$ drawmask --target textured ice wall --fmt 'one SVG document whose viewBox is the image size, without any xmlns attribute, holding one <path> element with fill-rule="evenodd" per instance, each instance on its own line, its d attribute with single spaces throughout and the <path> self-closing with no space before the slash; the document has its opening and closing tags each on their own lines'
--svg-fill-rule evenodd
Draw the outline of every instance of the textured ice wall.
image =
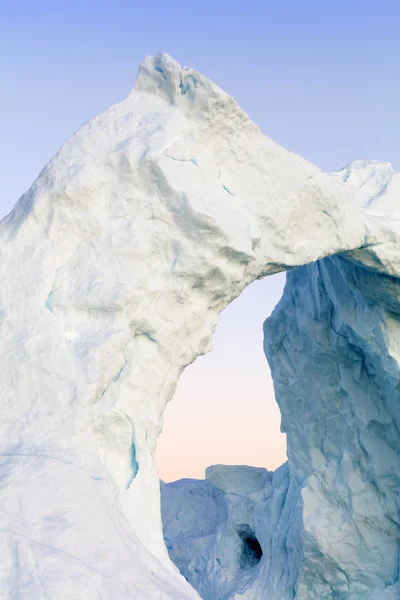
<svg viewBox="0 0 400 600">
<path fill-rule="evenodd" d="M 301 496 L 303 531 L 301 538 L 303 556 L 301 560 L 296 600 L 319 600 L 323 598 L 342 598 L 350 600 L 400 598 L 399 573 L 400 507 L 400 372 L 399 368 L 400 318 L 400 284 L 398 279 L 373 272 L 342 257 L 333 257 L 289 272 L 283 298 L 265 325 L 265 344 L 275 383 L 276 396 L 281 409 L 283 430 L 287 432 L 290 471 L 302 487 Z"/>
<path fill-rule="evenodd" d="M 292 590 L 296 579 L 299 560 L 295 558 L 296 549 L 300 550 L 294 530 L 300 522 L 299 489 L 291 484 L 287 462 L 273 473 L 263 469 L 240 466 L 216 466 L 207 468 L 206 480 L 185 479 L 161 486 L 161 503 L 165 542 L 171 559 L 204 600 L 232 600 L 239 597 L 244 600 L 288 597 L 288 590 Z M 291 563 L 288 562 L 288 548 L 291 544 Z"/>
<path fill-rule="evenodd" d="M 233 100 L 203 76 L 163 55 L 145 59 L 131 95 L 87 123 L 63 146 L 0 226 L 0 330 L 1 342 L 0 531 L 0 598 L 43 598 L 60 600 L 145 598 L 153 600 L 197 597 L 168 559 L 161 532 L 158 479 L 153 455 L 164 406 L 172 398 L 180 372 L 209 347 L 219 313 L 253 279 L 363 245 L 368 260 L 393 273 L 398 267 L 393 221 L 382 223 L 374 216 L 368 217 L 362 207 L 364 195 L 320 173 L 319 169 L 264 137 Z M 393 245 L 393 254 L 381 256 L 382 241 Z"/>
</svg>

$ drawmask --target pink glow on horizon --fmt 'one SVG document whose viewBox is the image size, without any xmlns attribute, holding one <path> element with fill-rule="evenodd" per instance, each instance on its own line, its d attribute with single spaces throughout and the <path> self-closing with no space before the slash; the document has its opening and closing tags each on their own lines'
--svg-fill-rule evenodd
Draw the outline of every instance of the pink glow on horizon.
<svg viewBox="0 0 400 600">
<path fill-rule="evenodd" d="M 212 464 L 243 464 L 266 467 L 272 471 L 286 460 L 286 436 L 280 432 L 280 413 L 274 397 L 273 386 L 267 361 L 263 352 L 263 323 L 281 297 L 285 276 L 281 274 L 252 283 L 220 316 L 220 320 L 214 335 L 212 352 L 197 359 L 181 376 L 175 396 L 164 413 L 164 426 L 158 442 L 156 456 L 160 478 L 168 482 L 185 477 L 204 478 L 205 468 Z"/>
</svg>

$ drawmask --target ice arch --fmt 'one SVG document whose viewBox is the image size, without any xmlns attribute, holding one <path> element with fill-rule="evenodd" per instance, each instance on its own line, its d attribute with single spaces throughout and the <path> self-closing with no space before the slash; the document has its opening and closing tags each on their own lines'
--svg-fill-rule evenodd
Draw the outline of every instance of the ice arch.
<svg viewBox="0 0 400 600">
<path fill-rule="evenodd" d="M 8 599 L 11 588 L 18 597 L 72 599 L 191 598 L 198 597 L 168 560 L 161 534 L 158 481 L 152 457 L 164 407 L 173 394 L 179 376 L 185 366 L 208 349 L 219 312 L 253 279 L 360 247 L 353 260 L 396 277 L 398 270 L 397 221 L 382 219 L 364 205 L 365 194 L 321 174 L 317 168 L 265 138 L 231 98 L 196 71 L 182 68 L 165 54 L 143 61 L 133 91 L 126 99 L 85 124 L 59 151 L 7 218 L 1 222 L 1 337 L 2 341 L 0 530 L 3 562 L 0 577 L 0 596 Z"/>
</svg>

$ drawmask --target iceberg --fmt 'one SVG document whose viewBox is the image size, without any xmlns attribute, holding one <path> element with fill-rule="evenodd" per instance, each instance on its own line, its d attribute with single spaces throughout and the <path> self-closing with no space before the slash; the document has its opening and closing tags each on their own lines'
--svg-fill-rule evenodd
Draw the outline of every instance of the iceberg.
<svg viewBox="0 0 400 600">
<path fill-rule="evenodd" d="M 84 124 L 45 167 L 0 226 L 2 285 L 0 295 L 1 356 L 0 519 L 1 539 L 0 599 L 95 600 L 188 600 L 200 597 L 171 562 L 164 543 L 160 512 L 160 485 L 153 456 L 164 410 L 185 367 L 210 349 L 219 313 L 253 280 L 291 268 L 284 296 L 266 328 L 266 350 L 274 375 L 276 392 L 289 442 L 289 463 L 280 476 L 290 483 L 290 502 L 268 553 L 257 536 L 263 556 L 244 578 L 229 579 L 231 585 L 259 585 L 253 575 L 270 552 L 269 585 L 256 598 L 367 598 L 397 598 L 398 431 L 397 426 L 398 346 L 397 279 L 399 272 L 399 220 L 395 202 L 400 179 L 383 163 L 356 163 L 338 174 L 327 175 L 297 155 L 288 152 L 260 132 L 234 100 L 204 76 L 163 54 L 143 60 L 134 88 L 124 100 Z M 260 553 L 254 538 L 258 525 L 245 522 L 239 536 L 249 565 Z M 215 472 L 208 484 L 217 490 L 213 502 L 232 494 L 223 474 Z M 250 486 L 261 485 L 262 475 L 248 477 Z M 278 507 L 268 508 L 276 519 Z M 244 476 L 240 493 L 246 495 Z"/>
</svg>

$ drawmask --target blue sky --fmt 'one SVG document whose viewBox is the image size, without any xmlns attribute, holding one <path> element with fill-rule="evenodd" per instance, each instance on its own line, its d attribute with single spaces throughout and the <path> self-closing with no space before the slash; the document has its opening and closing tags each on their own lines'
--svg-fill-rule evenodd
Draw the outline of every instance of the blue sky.
<svg viewBox="0 0 400 600">
<path fill-rule="evenodd" d="M 164 1 L 44 0 L 15 0 L 2 3 L 0 14 L 1 95 L 0 102 L 0 145 L 2 205 L 10 207 L 65 139 L 91 116 L 126 95 L 134 81 L 138 65 L 144 55 L 165 51 L 182 63 L 201 70 L 237 99 L 242 106 L 267 134 L 286 147 L 300 153 L 326 170 L 333 170 L 358 157 L 390 160 L 400 169 L 399 133 L 400 79 L 400 5 L 399 1 L 353 0 L 330 2 L 310 0 L 262 1 Z"/>
<path fill-rule="evenodd" d="M 6 214 L 58 148 L 84 121 L 125 96 L 133 84 L 139 63 L 145 55 L 165 51 L 182 63 L 202 71 L 237 99 L 262 130 L 288 149 L 294 150 L 326 170 L 334 170 L 358 158 L 388 159 L 400 170 L 400 121 L 398 114 L 400 103 L 400 1 L 353 0 L 330 2 L 320 0 L 242 1 L 208 0 L 201 2 L 166 1 L 42 0 L 7 0 L 0 9 L 0 72 L 2 93 L 0 97 L 0 216 Z M 265 299 L 282 288 L 283 277 L 259 284 L 237 301 L 229 324 L 228 316 L 224 317 L 226 332 L 236 326 L 235 340 L 247 327 L 249 310 L 256 304 L 267 314 L 271 309 Z M 254 357 L 249 353 L 249 365 L 258 363 L 261 350 L 258 332 L 254 337 Z M 220 334 L 218 344 L 227 349 L 231 343 L 229 335 Z M 277 430 L 279 420 L 275 412 L 270 425 Z M 200 385 L 194 378 L 193 396 Z M 264 392 L 261 388 L 258 402 L 264 402 Z M 243 367 L 243 377 L 251 377 Z"/>
</svg>

